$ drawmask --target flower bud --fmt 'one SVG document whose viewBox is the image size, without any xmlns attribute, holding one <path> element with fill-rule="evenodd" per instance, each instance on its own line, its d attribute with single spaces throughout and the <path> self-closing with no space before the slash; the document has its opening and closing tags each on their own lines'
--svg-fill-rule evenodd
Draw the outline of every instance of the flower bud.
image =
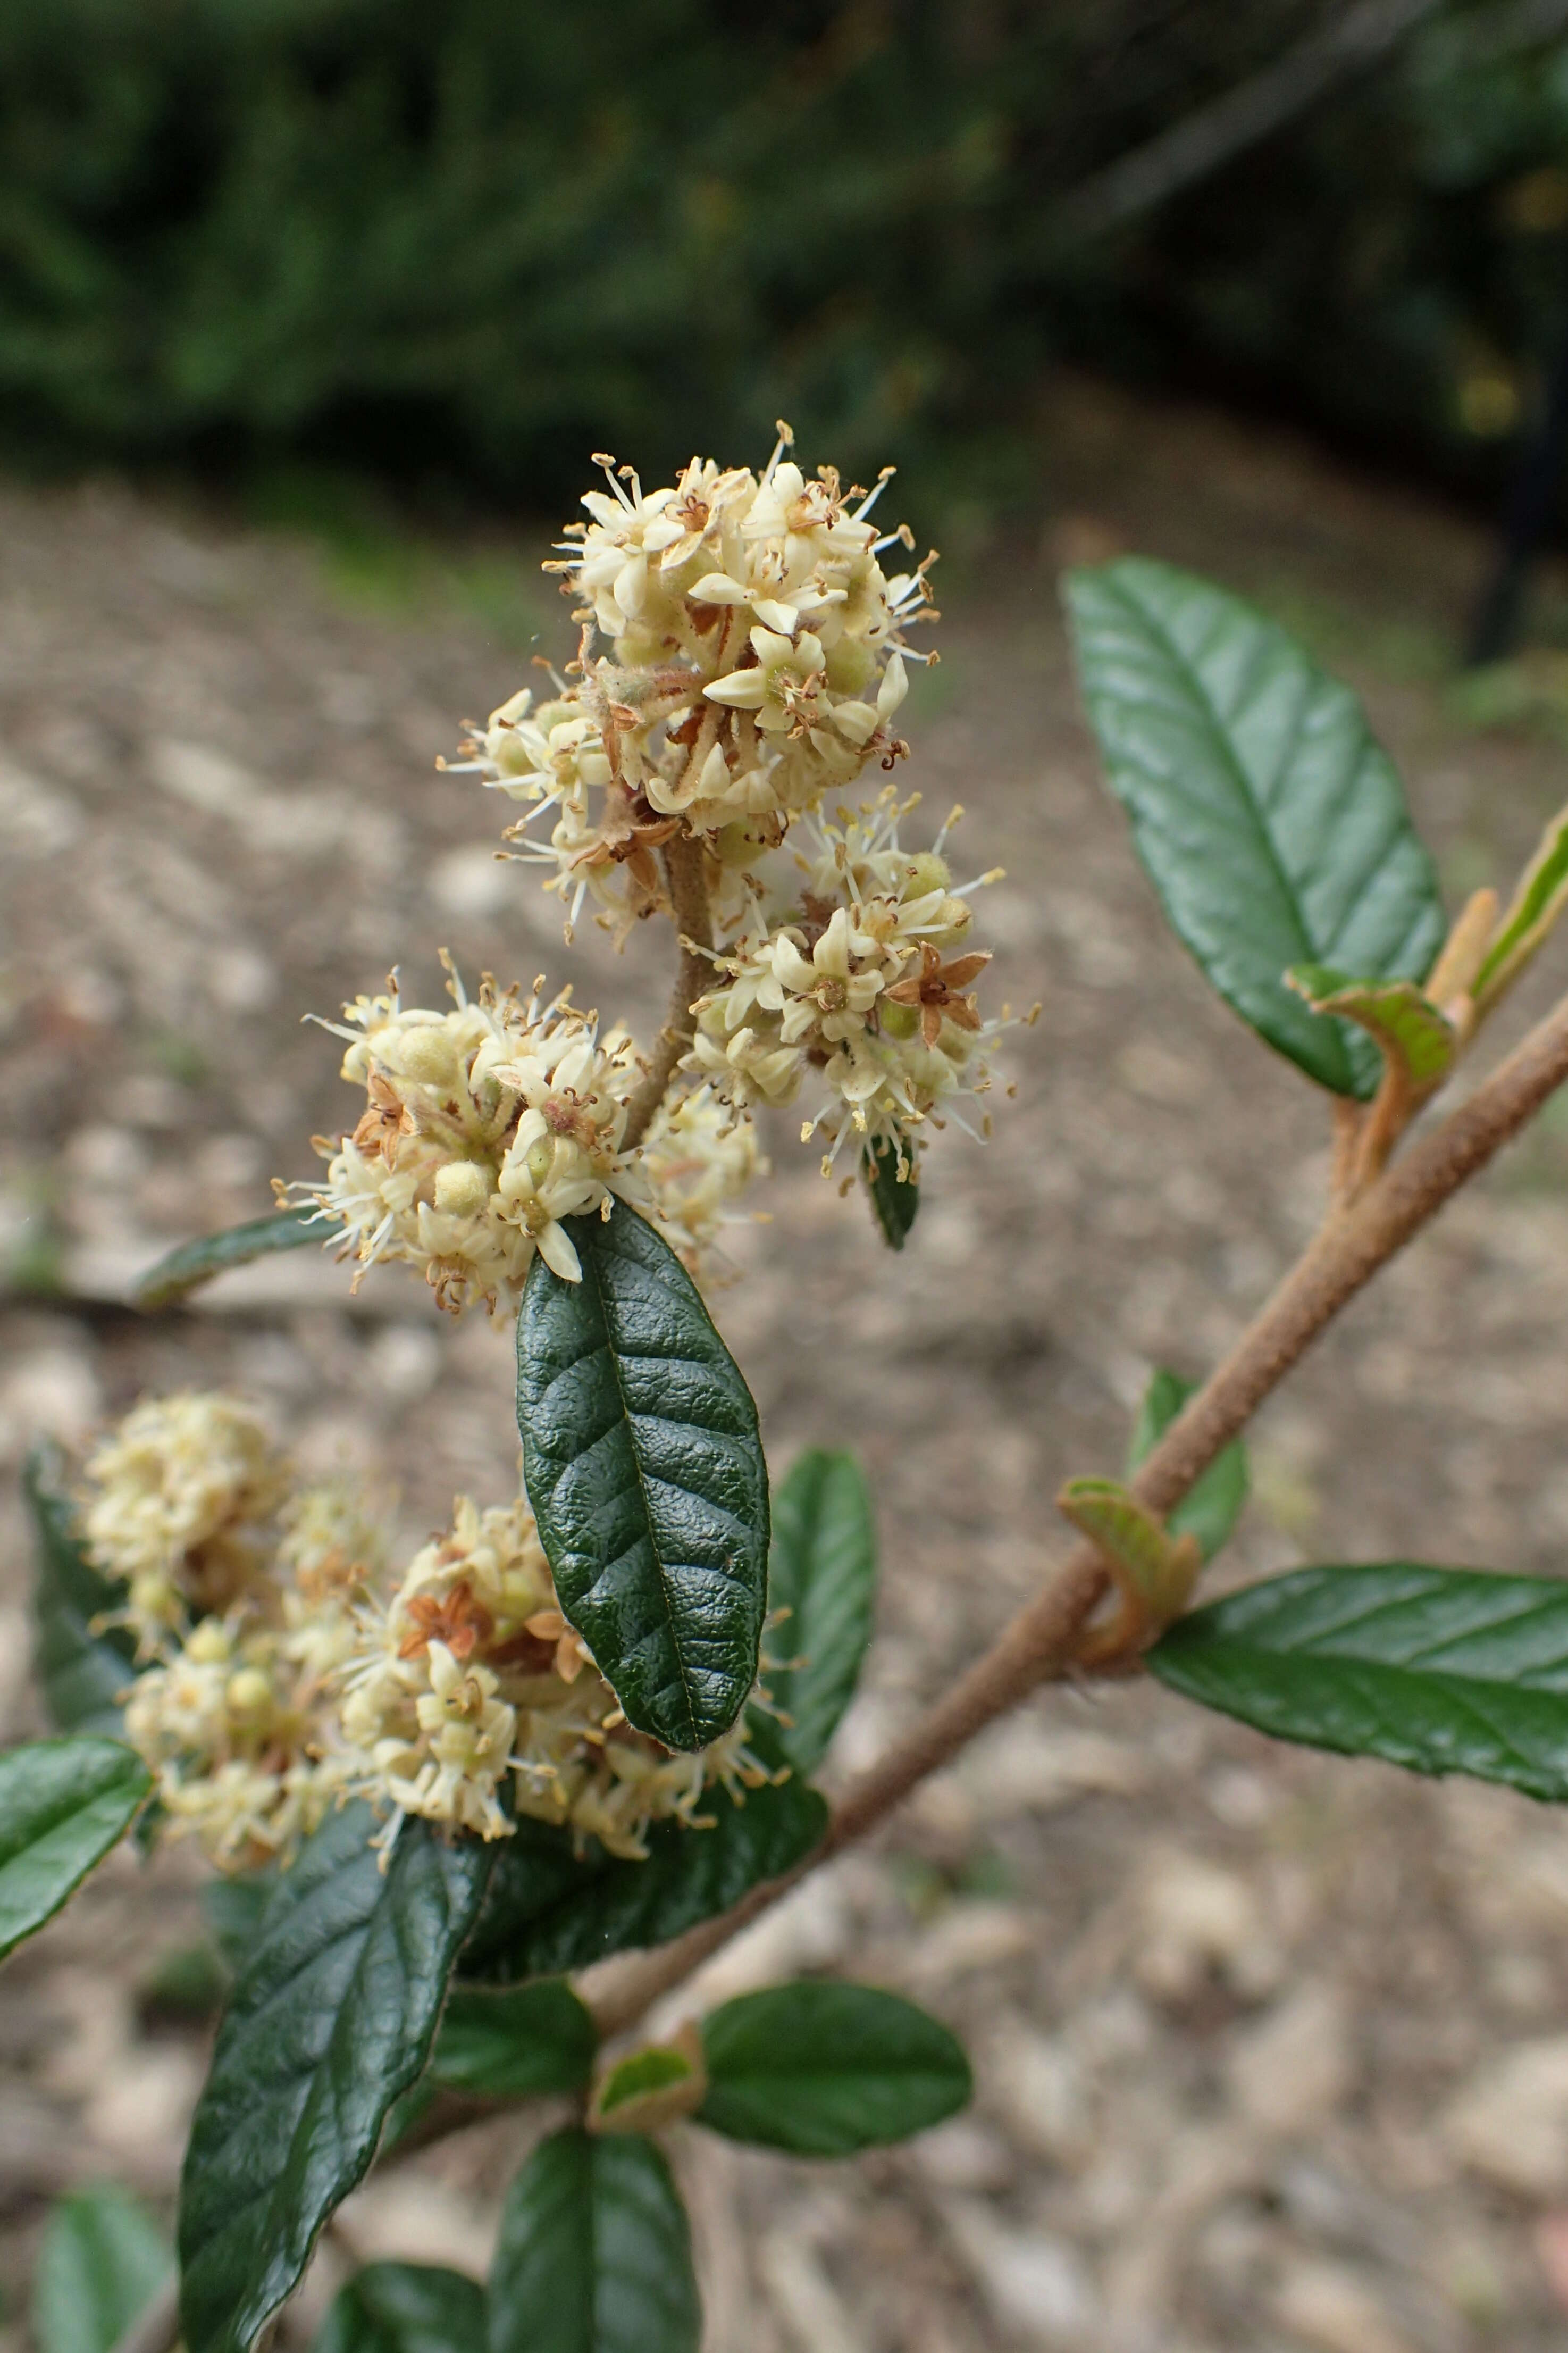
<svg viewBox="0 0 1568 2353">
<path fill-rule="evenodd" d="M 407 1028 L 397 1042 L 397 1060 L 400 1074 L 418 1083 L 439 1085 L 450 1082 L 455 1071 L 455 1054 L 453 1043 L 443 1026 Z"/>
<path fill-rule="evenodd" d="M 268 1676 L 258 1668 L 249 1667 L 241 1670 L 229 1679 L 225 1691 L 226 1705 L 232 1715 L 244 1717 L 259 1717 L 268 1709 L 272 1699 L 272 1690 Z"/>
<path fill-rule="evenodd" d="M 194 1630 L 185 1647 L 185 1656 L 198 1664 L 214 1664 L 225 1662 L 232 1652 L 232 1639 L 227 1629 L 218 1619 L 205 1619 Z"/>
<path fill-rule="evenodd" d="M 477 1163 L 458 1160 L 446 1164 L 437 1172 L 434 1187 L 436 1205 L 440 1211 L 462 1217 L 478 1217 L 483 1212 L 489 1199 L 492 1187 L 489 1172 Z"/>
<path fill-rule="evenodd" d="M 912 1039 L 919 1031 L 921 1017 L 917 1008 L 891 1001 L 884 997 L 878 1009 L 880 1027 L 890 1039 L 902 1042 Z"/>
</svg>

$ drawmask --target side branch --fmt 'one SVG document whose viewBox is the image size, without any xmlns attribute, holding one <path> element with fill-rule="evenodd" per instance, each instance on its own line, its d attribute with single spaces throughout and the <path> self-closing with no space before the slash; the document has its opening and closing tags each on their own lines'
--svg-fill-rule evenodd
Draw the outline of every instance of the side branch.
<svg viewBox="0 0 1568 2353">
<path fill-rule="evenodd" d="M 705 850 L 700 839 L 679 832 L 670 839 L 663 854 L 674 919 L 679 942 L 679 963 L 668 1014 L 655 1043 L 647 1074 L 631 1099 L 622 1148 L 629 1149 L 641 1142 L 667 1093 L 679 1062 L 690 1046 L 694 1031 L 691 1006 L 712 984 L 712 966 L 700 950 L 711 946 L 711 921 L 704 873 Z"/>
<path fill-rule="evenodd" d="M 1526 1123 L 1568 1077 L 1568 999 L 1562 1001 L 1471 1097 L 1403 1156 L 1349 1209 L 1336 1212 L 1226 1359 L 1152 1451 L 1131 1486 L 1139 1500 L 1162 1515 L 1169 1512 L 1352 1297 Z M 602 1964 L 582 1988 L 604 2034 L 620 2032 L 814 1869 L 872 1831 L 925 1778 L 952 1760 L 977 1734 L 1043 1683 L 1071 1672 L 1083 1628 L 1107 1590 L 1107 1571 L 1096 1547 L 1077 1545 L 994 1644 L 888 1754 L 850 1787 L 836 1808 L 823 1843 L 788 1875 L 755 1887 L 732 1909 L 660 1947 Z"/>
</svg>

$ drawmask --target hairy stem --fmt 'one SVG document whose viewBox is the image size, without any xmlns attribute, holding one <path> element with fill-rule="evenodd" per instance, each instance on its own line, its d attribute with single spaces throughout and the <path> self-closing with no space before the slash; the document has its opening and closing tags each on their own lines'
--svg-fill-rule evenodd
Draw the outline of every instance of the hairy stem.
<svg viewBox="0 0 1568 2353">
<path fill-rule="evenodd" d="M 1302 1257 L 1208 1381 L 1167 1430 L 1131 1484 L 1137 1498 L 1159 1514 L 1168 1514 L 1352 1298 L 1528 1120 L 1568 1077 L 1568 999 L 1563 1000 L 1470 1098 L 1379 1177 L 1351 1208 L 1335 1210 Z M 821 1845 L 789 1874 L 752 1888 L 738 1905 L 661 1947 L 600 1964 L 582 1988 L 604 2034 L 620 2032 L 811 1871 L 872 1831 L 929 1775 L 949 1762 L 982 1730 L 1043 1683 L 1071 1672 L 1084 1626 L 1107 1589 L 1107 1569 L 1095 1546 L 1084 1542 L 1067 1554 L 1037 1597 L 1011 1620 L 996 1641 L 888 1753 L 846 1790 Z"/>
<path fill-rule="evenodd" d="M 668 1016 L 655 1044 L 646 1076 L 631 1099 L 622 1148 L 629 1150 L 641 1142 L 665 1097 L 680 1060 L 689 1047 L 695 1031 L 691 1007 L 712 985 L 713 972 L 709 959 L 699 951 L 711 946 L 711 923 L 704 871 L 705 850 L 699 837 L 679 832 L 667 845 L 663 856 L 679 942 L 679 964 Z"/>
</svg>

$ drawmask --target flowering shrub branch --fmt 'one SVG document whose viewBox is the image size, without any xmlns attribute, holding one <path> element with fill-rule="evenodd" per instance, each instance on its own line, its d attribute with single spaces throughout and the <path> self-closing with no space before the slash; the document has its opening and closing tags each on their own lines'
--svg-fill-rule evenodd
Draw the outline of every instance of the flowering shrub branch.
<svg viewBox="0 0 1568 2353">
<path fill-rule="evenodd" d="M 523 2353 L 546 2310 L 569 2353 L 696 2353 L 700 2312 L 685 2217 L 656 2136 L 689 2123 L 805 2155 L 841 2154 L 923 2128 L 968 2096 L 968 2064 L 945 2027 L 886 1992 L 810 1980 L 731 2001 L 663 2043 L 612 2047 L 710 1955 L 1045 1681 L 1141 1672 L 1279 1736 L 1568 1799 L 1568 1601 L 1541 1581 L 1408 1563 L 1306 1567 L 1192 1609 L 1193 1588 L 1246 1499 L 1240 1433 L 1330 1321 L 1568 1078 L 1568 998 L 1449 1113 L 1414 1133 L 1568 902 L 1568 817 L 1554 822 L 1508 908 L 1484 891 L 1449 924 L 1396 777 L 1353 702 L 1270 623 L 1204 581 L 1132 559 L 1073 577 L 1068 594 L 1089 711 L 1141 855 L 1177 934 L 1235 1012 L 1331 1098 L 1335 1153 L 1323 1226 L 1232 1353 L 1198 1388 L 1157 1372 L 1121 1476 L 1071 1479 L 1058 1501 L 1081 1538 L 995 1642 L 831 1809 L 812 1785 L 866 1651 L 876 1572 L 871 1506 L 852 1456 L 808 1452 L 771 1495 L 754 1403 L 707 1308 L 725 1217 L 765 1169 L 752 1113 L 797 1104 L 826 1175 L 866 1189 L 883 1239 L 902 1248 L 915 1226 L 931 1134 L 952 1124 L 984 1138 L 994 1054 L 1011 1017 L 982 1009 L 987 956 L 942 828 L 921 849 L 904 840 L 916 797 L 837 798 L 909 753 L 895 733 L 931 560 L 889 576 L 869 492 L 801 472 L 784 432 L 761 475 L 699 460 L 654 493 L 612 461 L 555 560 L 582 634 L 576 659 L 471 730 L 463 765 L 521 808 L 507 837 L 562 903 L 568 942 L 585 908 L 619 941 L 642 919 L 670 920 L 678 944 L 671 1010 L 650 1049 L 557 993 L 448 977 L 448 1009 L 405 1006 L 395 976 L 334 1023 L 357 1113 L 271 1218 L 178 1250 L 143 1286 L 158 1301 L 246 1257 L 323 1238 L 342 1260 L 411 1265 L 442 1312 L 515 1315 L 524 1493 L 457 1504 L 451 1525 L 403 1561 L 361 1498 L 307 1482 L 240 1400 L 192 1395 L 142 1400 L 68 1483 L 36 1463 L 42 1685 L 62 1736 L 0 1757 L 0 1950 L 42 1924 L 139 1815 L 155 1837 L 194 1836 L 224 1878 L 237 1978 L 193 2131 L 180 2206 L 181 2328 L 191 2353 L 244 2353 L 300 2277 L 318 2233 L 384 2146 L 410 2152 L 499 2099 L 568 2094 L 577 2120 L 542 2143 L 511 2186 L 489 2289 L 407 2265 L 372 2265 L 346 2285 L 324 2337 Z M 177 2324 L 172 2305 L 140 2324 L 135 2353 L 160 2353 Z"/>
</svg>

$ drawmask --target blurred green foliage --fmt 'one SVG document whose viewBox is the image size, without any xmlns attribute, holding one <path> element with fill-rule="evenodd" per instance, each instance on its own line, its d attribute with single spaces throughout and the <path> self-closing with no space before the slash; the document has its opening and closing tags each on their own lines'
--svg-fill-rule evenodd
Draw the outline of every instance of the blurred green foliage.
<svg viewBox="0 0 1568 2353">
<path fill-rule="evenodd" d="M 1334 0 L 778 0 L 765 12 L 734 0 L 12 0 L 0 12 L 0 427 L 12 457 L 177 459 L 230 465 L 304 457 L 543 502 L 577 479 L 585 448 L 607 447 L 662 469 L 700 445 L 762 452 L 779 411 L 850 468 L 961 448 L 963 478 L 983 500 L 1011 486 L 1043 364 L 1064 352 L 1152 376 L 1209 375 L 1474 473 L 1496 466 L 1568 297 L 1568 8 L 1546 0 L 1451 0 L 1383 69 L 1147 217 L 1085 246 L 1063 246 L 1052 216 L 1066 191 L 1341 14 Z"/>
</svg>

